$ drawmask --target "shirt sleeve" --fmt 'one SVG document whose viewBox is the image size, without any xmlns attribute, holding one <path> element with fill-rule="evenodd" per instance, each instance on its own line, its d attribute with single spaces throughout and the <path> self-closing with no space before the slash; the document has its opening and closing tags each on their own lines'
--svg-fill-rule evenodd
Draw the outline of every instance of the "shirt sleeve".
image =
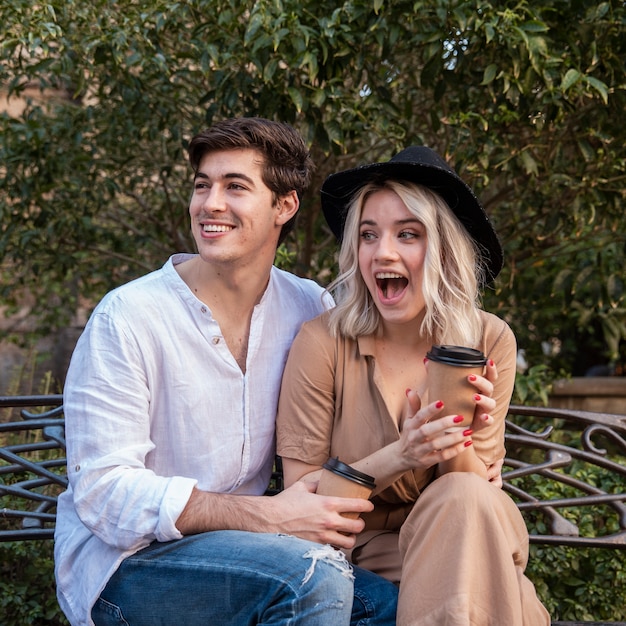
<svg viewBox="0 0 626 626">
<path fill-rule="evenodd" d="M 498 377 L 494 385 L 493 397 L 496 402 L 496 408 L 491 414 L 494 419 L 494 424 L 480 431 L 475 431 L 472 437 L 476 453 L 486 465 L 490 465 L 505 456 L 504 436 L 505 432 L 505 420 L 515 384 L 517 343 L 513 331 L 504 321 L 489 313 L 484 313 L 485 327 L 483 341 L 483 350 L 488 359 L 492 359 L 496 363 Z"/>
<path fill-rule="evenodd" d="M 289 458 L 295 458 L 313 465 L 321 466 L 329 457 L 333 428 L 333 420 L 335 412 L 335 378 L 336 370 L 334 342 L 323 328 L 321 321 L 327 317 L 323 316 L 303 325 L 291 347 L 283 376 L 277 419 L 277 451 L 279 455 Z"/>
<path fill-rule="evenodd" d="M 128 330 L 122 316 L 111 316 L 97 308 L 80 339 L 74 352 L 65 384 L 64 405 L 66 420 L 68 475 L 73 492 L 75 509 L 83 524 L 95 535 L 109 545 L 125 550 L 138 549 L 154 540 L 165 541 L 182 537 L 175 524 L 197 481 L 190 478 L 170 476 L 158 476 L 146 466 L 146 458 L 154 447 L 150 437 L 150 394 L 142 361 L 146 355 L 141 351 L 137 340 Z"/>
</svg>

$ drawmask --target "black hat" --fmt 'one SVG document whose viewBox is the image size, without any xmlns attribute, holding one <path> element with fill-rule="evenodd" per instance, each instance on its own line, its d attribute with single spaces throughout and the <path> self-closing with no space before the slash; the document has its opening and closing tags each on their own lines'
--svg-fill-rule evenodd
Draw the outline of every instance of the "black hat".
<svg viewBox="0 0 626 626">
<path fill-rule="evenodd" d="M 348 205 L 354 194 L 368 182 L 390 179 L 408 181 L 427 187 L 442 197 L 471 236 L 479 246 L 485 259 L 488 282 L 496 277 L 502 268 L 503 262 L 503 251 L 497 235 L 484 209 L 469 186 L 458 176 L 452 167 L 435 152 L 426 146 L 411 146 L 398 153 L 387 162 L 365 165 L 330 175 L 323 184 L 321 191 L 321 199 L 323 212 L 329 226 L 339 241 L 342 239 Z"/>
</svg>

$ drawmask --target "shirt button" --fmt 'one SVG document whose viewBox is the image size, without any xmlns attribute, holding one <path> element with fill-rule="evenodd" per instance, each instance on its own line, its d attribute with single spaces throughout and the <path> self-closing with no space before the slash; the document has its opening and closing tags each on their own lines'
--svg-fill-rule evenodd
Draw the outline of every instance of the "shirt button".
<svg viewBox="0 0 626 626">
<path fill-rule="evenodd" d="M 80 465 L 76 465 L 75 467 L 75 471 L 77 471 L 77 473 L 80 469 Z"/>
<path fill-rule="evenodd" d="M 220 337 L 216 337 L 218 336 L 214 337 L 213 337 L 212 341 L 215 345 L 219 344 L 220 340 Z"/>
<path fill-rule="evenodd" d="M 207 308 L 204 306 L 202 306 L 200 310 L 201 310 L 201 314 L 202 312 L 203 314 L 207 312 Z"/>
</svg>

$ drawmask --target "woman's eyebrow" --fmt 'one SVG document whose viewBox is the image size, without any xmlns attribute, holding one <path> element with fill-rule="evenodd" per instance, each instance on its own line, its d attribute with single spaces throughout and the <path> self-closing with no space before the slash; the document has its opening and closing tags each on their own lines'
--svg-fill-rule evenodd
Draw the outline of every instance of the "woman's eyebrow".
<svg viewBox="0 0 626 626">
<path fill-rule="evenodd" d="M 413 224 L 424 225 L 418 218 L 414 217 L 410 217 L 394 221 L 394 225 L 400 225 Z M 365 219 L 360 221 L 360 227 L 365 225 L 370 226 L 377 226 L 377 221 L 370 219 Z"/>
</svg>

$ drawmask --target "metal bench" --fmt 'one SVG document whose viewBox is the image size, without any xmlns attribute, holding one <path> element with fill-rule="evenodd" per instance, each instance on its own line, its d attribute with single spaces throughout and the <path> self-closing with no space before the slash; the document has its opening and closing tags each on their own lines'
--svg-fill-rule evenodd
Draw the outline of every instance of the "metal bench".
<svg viewBox="0 0 626 626">
<path fill-rule="evenodd" d="M 506 435 L 507 455 L 503 472 L 504 488 L 515 500 L 528 525 L 531 544 L 603 548 L 626 550 L 626 416 L 555 408 L 511 406 L 507 420 Z M 67 485 L 62 395 L 0 397 L 0 542 L 53 538 L 57 496 Z M 279 461 L 268 493 L 277 493 L 282 487 Z M 552 622 L 561 626 L 582 624 L 599 626 L 610 622 Z M 589 524 L 590 517 L 602 520 L 602 524 Z M 609 623 L 626 626 L 626 621 Z"/>
</svg>

